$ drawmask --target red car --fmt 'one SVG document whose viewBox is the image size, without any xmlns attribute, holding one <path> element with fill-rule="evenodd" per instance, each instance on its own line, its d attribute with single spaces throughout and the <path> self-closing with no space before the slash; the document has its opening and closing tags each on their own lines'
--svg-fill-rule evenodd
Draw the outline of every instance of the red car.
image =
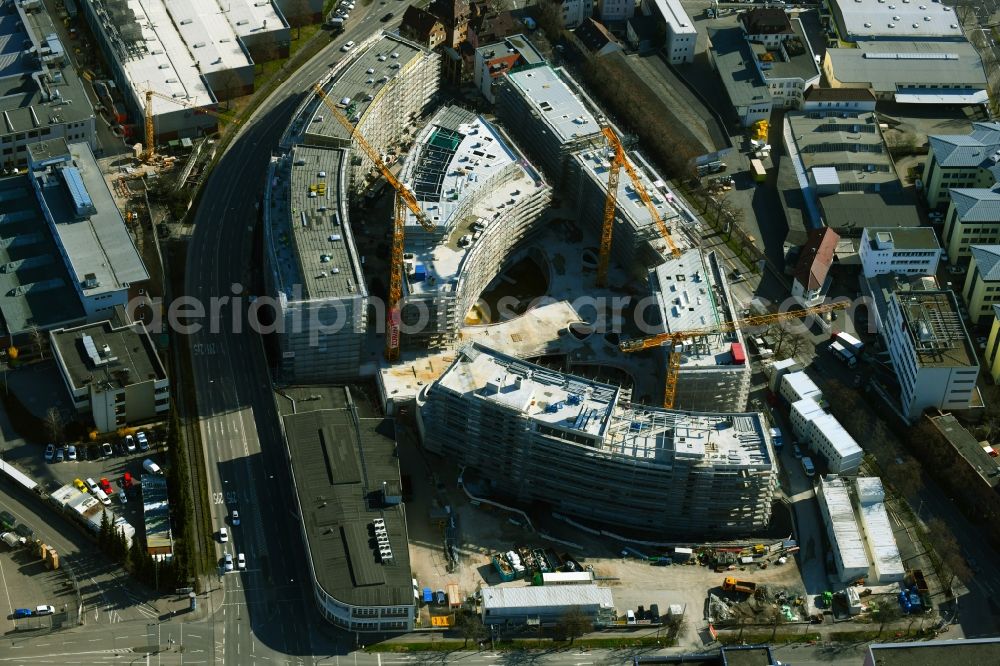
<svg viewBox="0 0 1000 666">
<path fill-rule="evenodd" d="M 112 488 L 107 478 L 101 478 L 99 484 L 102 490 L 109 496 L 113 494 Z"/>
<path fill-rule="evenodd" d="M 123 486 L 126 491 L 130 490 L 133 484 L 133 478 L 130 472 L 125 471 L 123 478 Z"/>
</svg>

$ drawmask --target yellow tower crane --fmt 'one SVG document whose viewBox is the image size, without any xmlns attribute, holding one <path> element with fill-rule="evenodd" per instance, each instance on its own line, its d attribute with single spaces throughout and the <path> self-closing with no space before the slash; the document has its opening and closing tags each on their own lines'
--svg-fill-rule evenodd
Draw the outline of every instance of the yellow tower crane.
<svg viewBox="0 0 1000 666">
<path fill-rule="evenodd" d="M 628 160 L 621 142 L 612 128 L 606 124 L 602 124 L 601 130 L 614 154 L 611 162 L 605 204 L 598 264 L 597 286 L 606 286 L 612 241 L 615 210 L 617 200 L 620 170 L 624 169 L 629 177 L 636 192 L 646 207 L 660 234 L 667 242 L 673 255 L 678 258 L 682 253 L 675 243 L 663 219 L 634 168 Z"/>
<path fill-rule="evenodd" d="M 641 351 L 669 343 L 671 347 L 667 363 L 664 398 L 663 405 L 667 408 L 674 408 L 682 352 L 678 345 L 685 340 L 720 333 L 730 332 L 738 328 L 765 325 L 786 321 L 810 315 L 817 315 L 838 310 L 846 309 L 850 303 L 846 301 L 839 301 L 799 310 L 752 316 L 737 320 L 724 322 L 711 327 L 675 332 L 667 332 L 641 338 L 620 342 L 620 350 L 627 353 Z"/>
<path fill-rule="evenodd" d="M 155 96 L 178 105 L 204 113 L 235 124 L 239 124 L 240 120 L 228 114 L 204 107 L 148 88 L 145 93 L 145 110 L 144 126 L 145 134 L 144 161 L 151 162 L 155 156 L 155 147 L 153 105 L 153 97 Z"/>
<path fill-rule="evenodd" d="M 354 125 L 329 98 L 320 85 L 315 84 L 313 90 L 330 111 L 335 119 L 348 131 L 350 138 L 360 146 L 396 193 L 394 208 L 392 247 L 390 259 L 390 279 L 385 354 L 386 359 L 390 362 L 398 360 L 400 349 L 399 331 L 400 325 L 400 303 L 402 296 L 402 276 L 405 230 L 405 210 L 409 209 L 423 228 L 428 231 L 433 231 L 435 227 L 422 210 L 412 192 L 392 173 L 379 154 L 363 137 Z"/>
</svg>

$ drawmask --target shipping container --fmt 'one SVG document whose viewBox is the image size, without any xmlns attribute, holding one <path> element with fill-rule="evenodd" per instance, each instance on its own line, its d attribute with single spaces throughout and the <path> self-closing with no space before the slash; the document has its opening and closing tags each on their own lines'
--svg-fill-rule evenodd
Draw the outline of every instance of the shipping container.
<svg viewBox="0 0 1000 666">
<path fill-rule="evenodd" d="M 447 586 L 447 595 L 449 607 L 454 608 L 460 607 L 462 604 L 462 599 L 460 594 L 458 585 L 453 583 Z"/>
<path fill-rule="evenodd" d="M 731 346 L 731 352 L 733 360 L 733 364 L 742 365 L 746 363 L 746 358 L 742 344 L 733 342 Z"/>
</svg>

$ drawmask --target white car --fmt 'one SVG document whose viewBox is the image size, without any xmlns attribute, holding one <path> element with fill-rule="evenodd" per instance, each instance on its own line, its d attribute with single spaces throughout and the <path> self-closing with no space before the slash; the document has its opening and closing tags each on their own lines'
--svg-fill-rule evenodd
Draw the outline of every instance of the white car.
<svg viewBox="0 0 1000 666">
<path fill-rule="evenodd" d="M 240 526 L 240 519 L 238 510 L 234 509 L 231 515 L 231 524 L 234 526 Z"/>
<path fill-rule="evenodd" d="M 127 496 L 124 488 L 117 493 L 119 500 L 122 505 L 127 504 Z"/>
<path fill-rule="evenodd" d="M 95 493 L 95 491 L 99 489 L 99 487 L 93 478 L 88 478 L 84 481 L 89 489 L 90 489 L 91 493 Z"/>
<path fill-rule="evenodd" d="M 131 453 L 136 451 L 136 445 L 134 437 L 131 435 L 126 435 L 125 440 L 125 447 L 127 452 Z"/>
<path fill-rule="evenodd" d="M 136 440 L 141 451 L 147 451 L 149 448 L 149 443 L 146 435 L 144 431 L 141 431 L 136 434 Z"/>
<path fill-rule="evenodd" d="M 239 553 L 237 559 L 237 565 L 240 570 L 244 570 L 246 567 L 246 561 L 244 553 Z"/>
<path fill-rule="evenodd" d="M 38 616 L 51 615 L 55 613 L 55 608 L 51 605 L 38 605 L 35 610 L 35 615 Z"/>
<path fill-rule="evenodd" d="M 232 554 L 227 552 L 224 557 L 224 570 L 228 572 L 233 570 L 234 567 Z"/>
<path fill-rule="evenodd" d="M 347 42 L 341 47 L 341 51 L 346 52 L 353 48 L 355 46 L 355 42 L 352 40 Z"/>
<path fill-rule="evenodd" d="M 221 543 L 227 543 L 229 539 L 228 530 L 226 527 L 221 527 L 219 531 L 219 539 Z"/>
</svg>

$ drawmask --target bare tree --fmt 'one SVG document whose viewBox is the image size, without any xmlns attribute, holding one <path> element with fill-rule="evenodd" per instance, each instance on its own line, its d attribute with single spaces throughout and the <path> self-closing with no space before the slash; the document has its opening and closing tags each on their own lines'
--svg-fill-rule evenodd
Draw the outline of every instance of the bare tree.
<svg viewBox="0 0 1000 666">
<path fill-rule="evenodd" d="M 64 423 L 61 413 L 57 407 L 51 407 L 47 410 L 44 422 L 46 433 L 52 442 L 58 443 L 63 440 L 64 428 Z"/>
<path fill-rule="evenodd" d="M 593 629 L 593 624 L 590 618 L 579 609 L 572 609 L 565 614 L 560 620 L 558 626 L 566 638 L 568 638 L 571 644 L 579 637 Z"/>
<path fill-rule="evenodd" d="M 474 614 L 468 613 L 462 613 L 457 617 L 458 628 L 464 640 L 463 648 L 467 647 L 469 639 L 480 640 L 486 636 L 486 630 L 479 617 Z"/>
<path fill-rule="evenodd" d="M 879 630 L 878 635 L 881 636 L 886 624 L 899 618 L 901 614 L 901 610 L 895 601 L 887 598 L 881 598 L 874 601 L 872 605 L 873 611 L 879 622 Z"/>
</svg>

